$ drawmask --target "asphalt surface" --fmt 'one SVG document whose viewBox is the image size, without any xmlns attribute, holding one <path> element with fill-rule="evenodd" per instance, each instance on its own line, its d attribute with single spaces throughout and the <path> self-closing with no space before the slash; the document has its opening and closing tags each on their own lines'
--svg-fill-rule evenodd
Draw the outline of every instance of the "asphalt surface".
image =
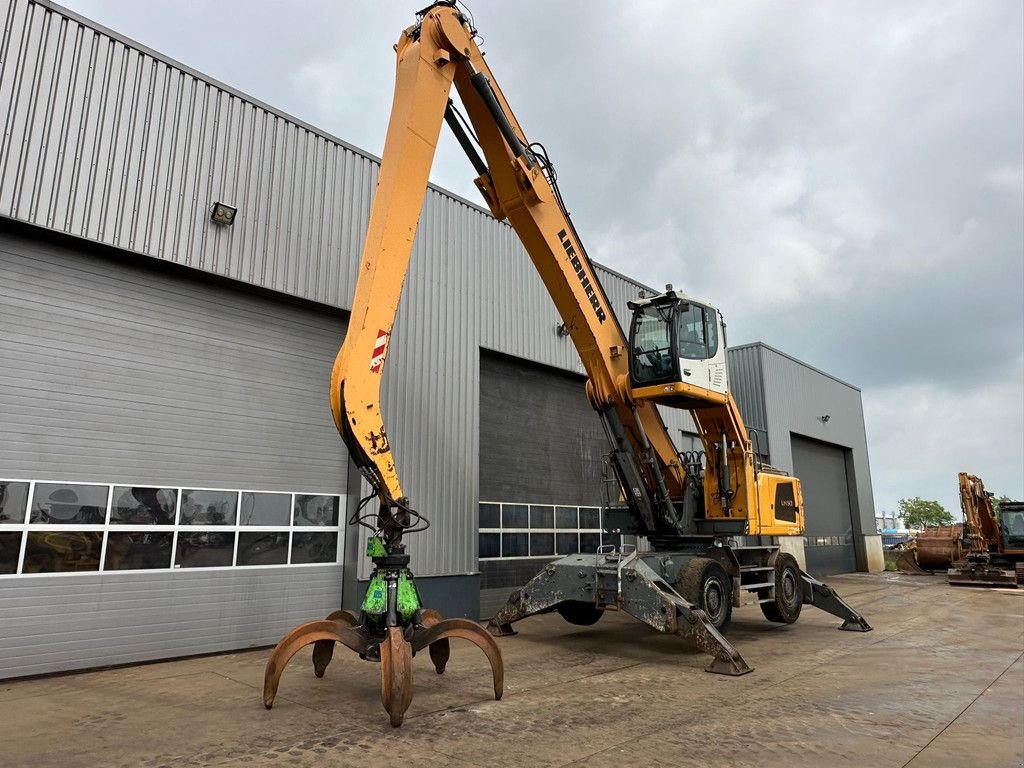
<svg viewBox="0 0 1024 768">
<path fill-rule="evenodd" d="M 1024 591 L 951 588 L 940 578 L 884 574 L 835 577 L 829 580 L 876 628 L 868 634 L 837 632 L 838 619 L 808 608 L 795 626 L 765 623 L 755 604 L 737 609 L 729 637 L 755 671 L 734 679 L 702 672 L 706 657 L 621 615 L 608 614 L 592 628 L 573 627 L 554 614 L 521 621 L 519 637 L 499 639 L 506 665 L 505 697 L 493 702 L 488 664 L 476 647 L 454 640 L 448 671 L 436 676 L 425 653 L 415 659 L 416 693 L 402 728 L 392 729 L 379 702 L 379 668 L 339 647 L 324 679 L 315 679 L 308 650 L 298 654 L 285 672 L 274 709 L 264 710 L 260 694 L 268 649 L 46 678 L 0 682 L 0 765 L 38 767 L 323 766 L 428 765 L 449 766 L 767 766 L 771 768 L 851 766 L 1014 768 L 1024 765 Z"/>
</svg>

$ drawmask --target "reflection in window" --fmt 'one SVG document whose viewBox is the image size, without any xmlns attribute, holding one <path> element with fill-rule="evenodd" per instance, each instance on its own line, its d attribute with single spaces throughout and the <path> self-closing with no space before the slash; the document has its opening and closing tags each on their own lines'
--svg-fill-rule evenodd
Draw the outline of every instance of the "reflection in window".
<svg viewBox="0 0 1024 768">
<path fill-rule="evenodd" d="M 202 525 L 206 526 L 223 525 L 234 525 L 236 517 L 237 492 L 228 491 L 193 490 L 182 490 L 180 514 L 180 523 L 184 525 Z"/>
<path fill-rule="evenodd" d="M 235 533 L 211 531 L 192 533 L 179 533 L 178 536 L 175 561 L 176 565 L 184 568 L 199 567 L 219 567 L 232 565 Z"/>
<path fill-rule="evenodd" d="M 288 532 L 243 532 L 239 534 L 237 565 L 273 565 L 286 564 L 288 557 L 289 536 Z"/>
<path fill-rule="evenodd" d="M 557 554 L 562 555 L 576 554 L 579 550 L 579 545 L 578 534 L 574 533 L 556 533 L 556 550 Z"/>
<path fill-rule="evenodd" d="M 176 490 L 146 487 L 137 487 L 115 486 L 110 519 L 111 524 L 154 525 L 173 525 L 176 502 Z"/>
<path fill-rule="evenodd" d="M 601 543 L 601 533 L 586 533 L 584 532 L 580 534 L 579 549 L 580 553 L 588 553 L 592 554 L 596 552 Z"/>
<path fill-rule="evenodd" d="M 275 493 L 265 493 L 243 492 L 241 496 L 240 525 L 269 526 L 288 526 L 291 512 L 291 494 Z"/>
<path fill-rule="evenodd" d="M 295 500 L 294 525 L 299 526 L 338 526 L 340 500 L 338 496 L 328 495 L 296 495 Z"/>
<path fill-rule="evenodd" d="M 82 532 L 56 531 L 34 531 L 28 533 L 23 569 L 23 573 L 43 573 L 97 571 L 99 567 L 101 545 L 103 533 L 98 531 Z"/>
<path fill-rule="evenodd" d="M 555 541 L 555 533 L 530 533 L 530 555 L 535 557 L 538 556 L 550 556 L 554 555 Z"/>
<path fill-rule="evenodd" d="M 293 533 L 291 564 L 316 563 L 335 563 L 337 558 L 337 533 Z"/>
<path fill-rule="evenodd" d="M 502 528 L 527 528 L 529 524 L 529 507 L 526 505 L 512 504 L 504 504 L 502 512 L 503 517 Z"/>
<path fill-rule="evenodd" d="M 519 557 L 528 555 L 528 533 L 502 533 L 502 557 Z"/>
<path fill-rule="evenodd" d="M 554 527 L 554 511 L 552 507 L 548 506 L 540 506 L 532 505 L 530 508 L 530 527 L 536 529 L 549 529 Z"/>
<path fill-rule="evenodd" d="M 601 544 L 605 546 L 610 545 L 614 546 L 616 550 L 621 551 L 622 547 L 622 535 L 619 533 L 613 533 L 603 532 L 601 535 Z"/>
<path fill-rule="evenodd" d="M 108 486 L 36 483 L 32 502 L 30 523 L 61 524 L 103 524 L 106 516 Z"/>
<path fill-rule="evenodd" d="M 104 570 L 166 569 L 170 567 L 173 533 L 167 532 L 135 531 L 131 532 L 113 531 L 108 534 Z"/>
<path fill-rule="evenodd" d="M 21 531 L 13 532 L 9 531 L 7 532 L 0 532 L 0 574 L 13 574 L 17 572 L 18 562 L 20 556 L 20 552 L 22 535 Z"/>
<path fill-rule="evenodd" d="M 500 519 L 500 505 L 491 503 L 480 503 L 478 507 L 479 517 L 479 528 L 500 528 L 501 524 Z"/>
<path fill-rule="evenodd" d="M 29 482 L 0 481 L 0 524 L 18 524 L 24 522 L 29 490 Z"/>
<path fill-rule="evenodd" d="M 479 558 L 495 558 L 500 557 L 500 533 L 479 533 Z"/>
<path fill-rule="evenodd" d="M 679 305 L 676 315 L 676 328 L 678 343 L 678 350 L 681 357 L 692 359 L 705 359 L 710 357 L 706 334 L 704 307 L 694 304 Z M 687 307 L 684 311 L 683 306 Z"/>
<path fill-rule="evenodd" d="M 566 507 L 560 506 L 556 508 L 556 523 L 558 528 L 567 529 L 574 529 L 579 527 L 577 511 L 577 507 Z"/>
</svg>

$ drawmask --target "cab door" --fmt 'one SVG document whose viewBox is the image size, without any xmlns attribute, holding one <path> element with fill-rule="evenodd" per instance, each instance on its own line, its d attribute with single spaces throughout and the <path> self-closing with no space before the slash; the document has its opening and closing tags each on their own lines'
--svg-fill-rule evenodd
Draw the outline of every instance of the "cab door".
<svg viewBox="0 0 1024 768">
<path fill-rule="evenodd" d="M 720 342 L 720 331 L 718 313 L 712 308 L 692 302 L 680 306 L 676 314 L 675 341 L 679 362 L 680 380 L 685 383 L 724 394 L 727 388 L 724 347 Z"/>
</svg>

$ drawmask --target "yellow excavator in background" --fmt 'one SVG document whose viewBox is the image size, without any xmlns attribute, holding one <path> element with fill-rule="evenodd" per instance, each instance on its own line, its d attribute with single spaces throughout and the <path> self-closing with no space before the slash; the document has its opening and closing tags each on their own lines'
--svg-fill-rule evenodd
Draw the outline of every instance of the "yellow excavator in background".
<svg viewBox="0 0 1024 768">
<path fill-rule="evenodd" d="M 398 41 L 395 95 L 348 330 L 333 369 L 330 392 L 333 417 L 354 461 L 373 490 L 349 521 L 372 528 L 367 551 L 375 566 L 359 614 L 341 612 L 297 628 L 282 640 L 268 663 L 263 702 L 271 706 L 284 665 L 304 644 L 315 643 L 314 667 L 322 675 L 336 641 L 381 664 L 382 700 L 396 726 L 411 701 L 411 655 L 427 646 L 439 673 L 448 659 L 447 637 L 458 636 L 475 642 L 491 659 L 496 698 L 501 696 L 501 654 L 491 636 L 513 634 L 511 624 L 532 614 L 555 611 L 574 624 L 594 624 L 606 610 L 623 610 L 661 632 L 679 634 L 714 658 L 707 670 L 735 676 L 752 671 L 723 635 L 742 591 L 752 592 L 769 621 L 793 623 L 806 603 L 843 618 L 842 630 L 869 631 L 870 625 L 831 589 L 802 571 L 795 558 L 775 545 L 734 546 L 736 536 L 802 536 L 805 512 L 799 480 L 759 462 L 728 384 L 724 325 L 717 309 L 672 289 L 629 302 L 632 315 L 628 337 L 619 323 L 562 201 L 552 165 L 541 145 L 528 141 L 481 53 L 471 21 L 449 0 L 424 8 Z M 524 588 L 516 591 L 487 627 L 461 619 L 444 620 L 420 603 L 402 538 L 428 525 L 402 489 L 380 407 L 381 380 L 442 121 L 449 125 L 477 172 L 476 185 L 496 219 L 508 221 L 521 240 L 552 299 L 588 375 L 586 393 L 608 435 L 611 467 L 621 492 L 621 504 L 604 510 L 605 529 L 647 537 L 653 551 L 607 546 L 552 562 Z M 688 409 L 699 431 L 704 451 L 681 456 L 662 421 L 657 406 Z M 465 120 L 448 97 L 454 84 L 469 118 Z M 373 499 L 379 503 L 376 512 L 362 512 Z"/>
<path fill-rule="evenodd" d="M 986 491 L 981 478 L 962 472 L 958 475 L 960 500 L 964 518 L 964 525 L 927 528 L 918 535 L 916 542 L 917 563 L 923 568 L 935 570 L 946 569 L 949 583 L 958 586 L 999 586 L 1013 588 L 1024 585 L 1024 502 L 1008 501 L 1001 503 L 997 513 L 992 504 L 992 494 Z"/>
</svg>

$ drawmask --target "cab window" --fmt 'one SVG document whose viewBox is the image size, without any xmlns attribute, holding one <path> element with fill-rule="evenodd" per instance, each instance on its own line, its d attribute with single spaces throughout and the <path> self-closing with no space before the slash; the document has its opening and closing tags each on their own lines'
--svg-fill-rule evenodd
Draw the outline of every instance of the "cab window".
<svg viewBox="0 0 1024 768">
<path fill-rule="evenodd" d="M 717 312 L 713 309 L 705 309 L 705 318 L 707 333 L 707 357 L 710 358 L 715 356 L 718 350 L 717 321 Z"/>
<path fill-rule="evenodd" d="M 698 360 L 712 358 L 718 350 L 717 326 L 715 311 L 693 303 L 677 310 L 676 317 L 676 327 L 679 357 Z"/>
<path fill-rule="evenodd" d="M 706 331 L 703 307 L 693 304 L 687 304 L 685 309 L 679 308 L 676 315 L 676 324 L 679 356 L 688 359 L 703 359 L 707 357 Z"/>
<path fill-rule="evenodd" d="M 631 345 L 632 358 L 631 363 L 633 379 L 639 383 L 663 380 L 674 375 L 675 366 L 671 346 L 671 307 L 667 305 L 660 306 L 651 304 L 637 310 L 634 316 Z"/>
</svg>

